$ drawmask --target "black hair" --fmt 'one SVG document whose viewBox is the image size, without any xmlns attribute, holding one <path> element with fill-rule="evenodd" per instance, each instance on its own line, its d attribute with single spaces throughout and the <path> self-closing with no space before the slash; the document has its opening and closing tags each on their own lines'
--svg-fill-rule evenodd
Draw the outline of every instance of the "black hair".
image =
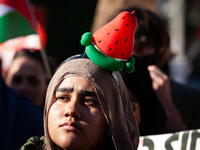
<svg viewBox="0 0 200 150">
<path fill-rule="evenodd" d="M 151 135 L 165 133 L 166 131 L 166 115 L 163 107 L 156 95 L 152 87 L 152 81 L 148 72 L 147 67 L 142 60 L 138 57 L 134 56 L 135 60 L 135 70 L 131 73 L 127 73 L 126 71 L 122 71 L 120 72 L 122 77 L 125 84 L 139 101 L 140 110 L 141 116 L 141 122 L 139 127 L 140 135 L 142 136 L 147 135 Z"/>
<path fill-rule="evenodd" d="M 43 60 L 41 52 L 41 50 L 35 49 L 20 49 L 20 50 L 16 52 L 13 58 L 13 60 L 17 58 L 23 57 L 27 57 L 37 61 L 40 63 L 45 73 L 46 73 L 46 71 Z M 57 64 L 54 58 L 53 58 L 45 52 L 45 54 L 46 56 L 50 67 L 51 73 L 54 73 L 57 66 Z"/>
</svg>

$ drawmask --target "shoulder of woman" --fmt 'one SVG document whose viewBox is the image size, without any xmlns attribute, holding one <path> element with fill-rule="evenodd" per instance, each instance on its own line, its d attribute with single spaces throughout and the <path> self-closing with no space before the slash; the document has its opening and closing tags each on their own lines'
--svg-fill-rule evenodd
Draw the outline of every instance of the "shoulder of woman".
<svg viewBox="0 0 200 150">
<path fill-rule="evenodd" d="M 37 137 L 32 137 L 29 139 L 27 141 L 21 148 L 20 150 L 41 150 L 41 149 L 43 146 L 45 142 L 45 139 L 43 135 L 41 138 Z"/>
</svg>

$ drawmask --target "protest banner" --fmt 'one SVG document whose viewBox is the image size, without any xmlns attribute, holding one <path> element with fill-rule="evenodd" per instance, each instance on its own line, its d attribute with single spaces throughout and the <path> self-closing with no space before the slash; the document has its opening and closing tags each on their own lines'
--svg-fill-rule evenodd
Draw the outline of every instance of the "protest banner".
<svg viewBox="0 0 200 150">
<path fill-rule="evenodd" d="M 200 129 L 196 130 L 190 130 L 186 131 L 178 132 L 173 133 L 156 135 L 148 136 L 141 136 L 140 139 L 138 150 L 200 150 Z"/>
</svg>

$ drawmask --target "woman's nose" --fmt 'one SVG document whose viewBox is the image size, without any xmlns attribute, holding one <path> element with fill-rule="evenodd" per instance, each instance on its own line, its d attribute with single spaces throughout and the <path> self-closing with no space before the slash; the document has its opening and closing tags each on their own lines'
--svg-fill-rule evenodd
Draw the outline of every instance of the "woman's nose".
<svg viewBox="0 0 200 150">
<path fill-rule="evenodd" d="M 30 87 L 27 81 L 23 80 L 21 83 L 21 84 L 18 85 L 18 91 L 21 92 L 27 93 L 30 89 Z"/>
<path fill-rule="evenodd" d="M 64 115 L 67 117 L 78 118 L 76 119 L 81 119 L 81 104 L 79 104 L 77 98 L 74 98 L 70 100 L 66 105 L 67 105 L 65 111 L 64 110 Z"/>
</svg>

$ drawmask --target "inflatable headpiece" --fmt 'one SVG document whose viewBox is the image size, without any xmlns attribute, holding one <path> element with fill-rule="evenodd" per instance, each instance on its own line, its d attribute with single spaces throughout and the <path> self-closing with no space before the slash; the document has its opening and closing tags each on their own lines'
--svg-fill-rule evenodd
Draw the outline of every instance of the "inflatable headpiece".
<svg viewBox="0 0 200 150">
<path fill-rule="evenodd" d="M 81 41 L 82 46 L 86 46 L 85 50 L 88 57 L 97 65 L 107 70 L 112 71 L 119 71 L 123 69 L 124 67 L 127 72 L 132 72 L 134 69 L 134 64 L 135 62 L 133 57 L 132 56 L 133 50 L 134 36 L 137 23 L 137 19 L 133 12 L 123 11 L 125 12 L 122 12 L 118 15 L 111 21 L 104 26 L 102 27 L 93 34 L 89 32 L 84 33 L 82 36 Z"/>
</svg>

